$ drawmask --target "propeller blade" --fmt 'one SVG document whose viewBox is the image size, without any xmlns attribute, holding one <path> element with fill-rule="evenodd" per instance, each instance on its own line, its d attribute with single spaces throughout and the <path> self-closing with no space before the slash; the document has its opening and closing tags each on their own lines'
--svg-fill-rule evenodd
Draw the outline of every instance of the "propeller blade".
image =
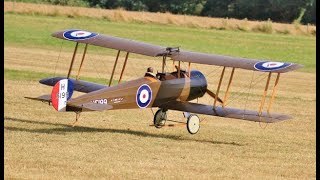
<svg viewBox="0 0 320 180">
<path fill-rule="evenodd" d="M 214 93 L 211 91 L 207 89 L 206 92 L 207 93 L 213 98 L 215 99 L 216 96 L 215 93 Z M 218 96 L 217 99 L 220 103 L 224 103 L 223 102 Z"/>
</svg>

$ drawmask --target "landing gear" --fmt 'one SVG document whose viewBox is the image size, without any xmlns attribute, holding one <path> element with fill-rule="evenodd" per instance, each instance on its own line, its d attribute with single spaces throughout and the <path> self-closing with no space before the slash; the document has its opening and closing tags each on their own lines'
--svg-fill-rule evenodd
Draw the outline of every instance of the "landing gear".
<svg viewBox="0 0 320 180">
<path fill-rule="evenodd" d="M 156 128 L 161 128 L 164 126 L 165 126 L 166 121 L 175 122 L 179 124 L 169 124 L 168 127 L 173 127 L 181 125 L 182 125 L 185 127 L 186 124 L 187 129 L 190 134 L 195 134 L 199 131 L 200 127 L 200 121 L 199 117 L 195 114 L 191 114 L 188 112 L 184 112 L 183 114 L 187 121 L 186 123 L 167 119 L 167 110 L 160 109 L 155 113 L 154 117 L 153 124 Z"/>
<path fill-rule="evenodd" d="M 154 125 L 156 128 L 160 128 L 164 126 L 166 122 L 167 118 L 166 110 L 165 112 L 163 109 L 160 109 L 155 113 L 154 118 Z"/>
<path fill-rule="evenodd" d="M 199 117 L 195 114 L 191 114 L 187 119 L 187 129 L 190 134 L 195 134 L 199 131 L 200 127 L 200 121 Z"/>
</svg>

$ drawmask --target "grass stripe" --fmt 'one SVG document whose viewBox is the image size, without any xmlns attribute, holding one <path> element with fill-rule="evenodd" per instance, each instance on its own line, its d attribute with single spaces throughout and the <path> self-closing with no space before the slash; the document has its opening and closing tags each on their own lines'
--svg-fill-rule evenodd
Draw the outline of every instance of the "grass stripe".
<svg viewBox="0 0 320 180">
<path fill-rule="evenodd" d="M 4 72 L 4 79 L 10 80 L 25 81 L 37 81 L 41 79 L 49 77 L 53 77 L 53 74 L 51 73 L 39 72 L 35 72 L 23 70 L 6 69 L 5 67 Z M 95 83 L 103 84 L 107 84 L 109 81 L 109 79 L 98 78 L 88 77 L 81 77 L 81 80 L 87 81 Z M 115 80 L 114 79 L 112 84 L 116 84 L 119 82 Z M 66 76 L 62 74 L 61 74 L 57 74 L 54 76 Z M 121 81 L 124 82 L 126 81 Z"/>
</svg>

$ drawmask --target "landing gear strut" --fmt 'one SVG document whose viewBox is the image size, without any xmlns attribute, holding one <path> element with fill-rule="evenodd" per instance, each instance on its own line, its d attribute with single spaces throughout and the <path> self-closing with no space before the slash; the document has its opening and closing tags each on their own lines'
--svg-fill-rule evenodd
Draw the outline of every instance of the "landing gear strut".
<svg viewBox="0 0 320 180">
<path fill-rule="evenodd" d="M 164 126 L 166 122 L 167 118 L 167 114 L 165 113 L 168 112 L 162 109 L 160 109 L 158 110 L 157 111 L 154 116 L 154 125 L 156 128 L 160 128 Z"/>
</svg>

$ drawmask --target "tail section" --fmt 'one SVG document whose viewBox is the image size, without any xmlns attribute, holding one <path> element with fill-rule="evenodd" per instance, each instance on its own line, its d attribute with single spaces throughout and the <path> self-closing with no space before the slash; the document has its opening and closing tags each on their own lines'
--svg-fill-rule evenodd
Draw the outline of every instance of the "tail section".
<svg viewBox="0 0 320 180">
<path fill-rule="evenodd" d="M 66 111 L 67 102 L 72 96 L 74 88 L 74 86 L 71 80 L 67 79 L 64 79 L 60 80 L 54 85 L 52 90 L 51 97 L 52 104 L 53 106 L 56 110 L 61 112 Z"/>
</svg>

